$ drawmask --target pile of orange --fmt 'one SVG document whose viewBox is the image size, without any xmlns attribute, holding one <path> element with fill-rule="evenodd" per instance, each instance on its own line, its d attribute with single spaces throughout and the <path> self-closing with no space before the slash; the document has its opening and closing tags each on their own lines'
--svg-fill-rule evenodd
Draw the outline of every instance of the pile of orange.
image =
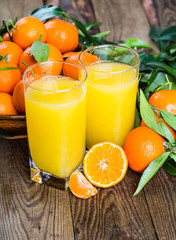
<svg viewBox="0 0 176 240">
<path fill-rule="evenodd" d="M 33 56 L 30 53 L 31 46 L 35 40 L 40 40 L 48 45 L 49 51 L 48 61 L 63 61 L 63 54 L 67 52 L 73 51 L 77 48 L 79 40 L 78 35 L 78 31 L 76 27 L 72 24 L 58 19 L 50 20 L 44 24 L 43 22 L 38 19 L 34 17 L 23 17 L 17 21 L 14 28 L 10 32 L 12 40 L 11 42 L 8 33 L 3 34 L 3 42 L 0 42 L 0 54 L 3 58 L 0 62 L 0 114 L 8 114 L 12 115 L 21 114 L 25 114 L 24 95 L 24 85 L 22 79 L 22 75 L 27 67 L 37 63 Z M 7 67 L 10 69 L 3 69 Z"/>
</svg>

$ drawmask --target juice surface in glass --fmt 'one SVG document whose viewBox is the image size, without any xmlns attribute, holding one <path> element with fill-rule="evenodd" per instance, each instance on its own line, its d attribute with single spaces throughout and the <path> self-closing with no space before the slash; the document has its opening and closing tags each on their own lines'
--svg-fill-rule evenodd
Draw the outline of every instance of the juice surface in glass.
<svg viewBox="0 0 176 240">
<path fill-rule="evenodd" d="M 114 62 L 98 62 L 100 63 L 95 63 L 88 66 L 86 68 L 88 74 L 87 83 L 87 147 L 88 149 L 95 144 L 101 142 L 106 141 L 110 141 L 117 144 L 123 146 L 124 141 L 126 136 L 132 129 L 134 125 L 135 111 L 136 100 L 138 80 L 137 77 L 138 75 L 137 70 L 132 68 L 132 66 L 126 64 Z"/>
<path fill-rule="evenodd" d="M 78 87 L 79 81 L 75 81 L 65 77 L 47 76 L 31 84 L 31 87 L 28 87 L 25 93 L 25 100 L 27 123 L 28 136 L 30 149 L 32 158 L 35 164 L 39 169 L 50 173 L 59 178 L 67 178 L 78 166 L 82 161 L 85 151 L 86 127 L 86 89 L 85 85 L 79 86 Z M 44 89 L 50 90 L 52 91 L 42 91 Z"/>
</svg>

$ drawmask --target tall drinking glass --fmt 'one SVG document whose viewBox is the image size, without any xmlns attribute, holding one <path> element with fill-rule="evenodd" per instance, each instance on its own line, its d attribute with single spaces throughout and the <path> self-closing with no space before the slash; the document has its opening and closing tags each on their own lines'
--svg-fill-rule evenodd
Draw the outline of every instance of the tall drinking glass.
<svg viewBox="0 0 176 240">
<path fill-rule="evenodd" d="M 28 137 L 30 151 L 31 177 L 34 181 L 43 182 L 54 187 L 63 189 L 67 188 L 67 179 L 70 175 L 81 163 L 85 152 L 86 130 L 86 80 L 87 74 L 84 68 L 74 64 L 62 62 L 44 62 L 33 65 L 25 71 L 23 78 L 25 86 L 25 101 Z M 70 71 L 76 72 L 77 78 L 72 80 L 67 74 L 62 74 L 62 72 L 69 72 Z"/>
<path fill-rule="evenodd" d="M 134 126 L 136 100 L 138 80 L 139 66 L 140 59 L 138 55 L 134 50 L 116 45 L 102 45 L 100 46 L 92 47 L 82 52 L 79 58 L 80 63 L 84 66 L 87 71 L 88 76 L 87 79 L 87 147 L 88 149 L 95 144 L 104 141 L 109 141 L 123 146 L 125 138 Z"/>
</svg>

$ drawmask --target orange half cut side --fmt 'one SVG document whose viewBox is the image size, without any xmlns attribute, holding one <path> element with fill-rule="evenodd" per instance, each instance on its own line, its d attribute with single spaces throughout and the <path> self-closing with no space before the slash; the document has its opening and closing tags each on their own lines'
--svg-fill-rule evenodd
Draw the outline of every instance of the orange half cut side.
<svg viewBox="0 0 176 240">
<path fill-rule="evenodd" d="M 126 155 L 123 149 L 119 146 L 110 142 L 105 142 L 94 145 L 89 151 L 88 151 L 83 161 L 83 170 L 86 177 L 92 184 L 99 187 L 106 188 L 113 186 L 120 182 L 124 177 L 126 173 L 128 165 L 128 163 Z"/>
</svg>

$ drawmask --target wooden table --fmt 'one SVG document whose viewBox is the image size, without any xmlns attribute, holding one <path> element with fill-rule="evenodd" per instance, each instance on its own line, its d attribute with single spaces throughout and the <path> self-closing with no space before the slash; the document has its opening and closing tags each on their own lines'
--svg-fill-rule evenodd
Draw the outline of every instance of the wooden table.
<svg viewBox="0 0 176 240">
<path fill-rule="evenodd" d="M 125 239 L 135 240 L 143 239 L 150 240 L 158 239 L 163 240 L 176 240 L 176 178 L 169 175 L 162 168 L 137 197 L 132 197 L 140 178 L 140 174 L 133 172 L 129 169 L 126 176 L 123 181 L 114 187 L 107 189 L 98 189 L 98 194 L 87 200 L 81 200 L 73 196 L 69 191 L 64 192 L 42 185 L 30 181 L 29 176 L 28 151 L 27 140 L 10 140 L 0 139 L 0 240 L 24 240 L 28 239 L 33 240 L 48 240 L 57 239 L 72 240 L 72 239 L 109 240 Z M 58 4 L 72 16 L 78 18 L 84 22 L 98 20 L 104 23 L 100 26 L 100 31 L 110 30 L 111 32 L 107 39 L 118 42 L 123 41 L 129 37 L 137 37 L 152 44 L 148 36 L 150 24 L 154 23 L 164 27 L 176 24 L 176 0 L 153 0 L 153 6 L 150 0 L 107 0 L 75 0 L 71 2 L 70 0 L 64 0 L 59 2 L 56 0 L 49 1 L 44 1 L 44 4 L 52 3 Z M 16 16 L 21 17 L 30 13 L 35 8 L 43 5 L 42 0 L 5 0 L 0 2 L 0 18 L 11 18 Z M 95 32 L 99 31 L 96 27 Z"/>
</svg>

